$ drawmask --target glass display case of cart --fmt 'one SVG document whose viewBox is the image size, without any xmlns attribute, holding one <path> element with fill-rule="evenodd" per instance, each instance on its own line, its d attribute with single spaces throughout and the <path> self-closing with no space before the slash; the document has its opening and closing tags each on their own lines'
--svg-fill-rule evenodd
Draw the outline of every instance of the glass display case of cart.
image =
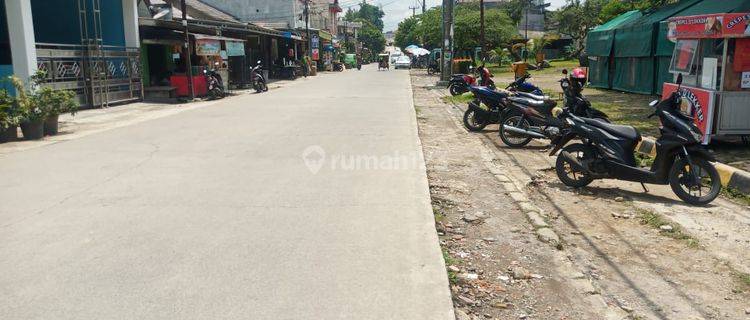
<svg viewBox="0 0 750 320">
<path fill-rule="evenodd" d="M 704 132 L 703 144 L 708 144 L 712 137 L 730 135 L 750 135 L 750 27 L 748 23 L 750 19 L 750 13 L 728 13 L 678 17 L 671 18 L 668 23 L 669 28 L 668 36 L 675 44 L 670 66 L 670 71 L 676 78 L 679 73 L 683 75 L 682 93 L 684 98 L 682 104 L 683 112 L 695 118 L 696 125 Z M 675 83 L 664 83 L 662 96 L 667 97 L 678 88 Z"/>
</svg>

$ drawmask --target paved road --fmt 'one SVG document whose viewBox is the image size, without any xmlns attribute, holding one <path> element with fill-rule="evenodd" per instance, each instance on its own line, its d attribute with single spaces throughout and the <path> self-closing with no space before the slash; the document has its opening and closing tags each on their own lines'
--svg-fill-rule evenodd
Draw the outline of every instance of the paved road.
<svg viewBox="0 0 750 320">
<path fill-rule="evenodd" d="M 0 319 L 448 319 L 453 315 L 448 285 L 433 223 L 426 178 L 416 128 L 407 71 L 377 72 L 372 64 L 363 70 L 318 76 L 262 95 L 247 95 L 162 118 L 0 157 Z"/>
</svg>

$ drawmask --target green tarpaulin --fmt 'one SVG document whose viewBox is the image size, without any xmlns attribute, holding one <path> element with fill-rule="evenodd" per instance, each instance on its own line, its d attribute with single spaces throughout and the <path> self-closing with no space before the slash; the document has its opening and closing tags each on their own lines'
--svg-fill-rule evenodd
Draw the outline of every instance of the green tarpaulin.
<svg viewBox="0 0 750 320">
<path fill-rule="evenodd" d="M 683 0 L 643 14 L 629 12 L 615 18 L 591 31 L 587 39 L 587 52 L 589 57 L 591 86 L 648 94 L 661 92 L 663 82 L 671 80 L 673 76 L 668 71 L 674 43 L 667 39 L 667 20 L 672 17 L 718 13 L 750 12 L 750 0 Z"/>
<path fill-rule="evenodd" d="M 643 16 L 639 10 L 634 10 L 622 14 L 606 23 L 595 28 L 588 34 L 586 50 L 589 57 L 589 80 L 591 86 L 602 88 L 611 88 L 610 77 L 609 77 L 611 66 L 610 64 L 615 35 L 615 29 L 620 26 L 628 23 Z"/>
<path fill-rule="evenodd" d="M 642 16 L 641 12 L 637 10 L 633 10 L 622 14 L 616 17 L 608 22 L 593 29 L 588 33 L 586 49 L 589 56 L 609 56 L 611 52 L 613 42 L 616 28 L 639 18 Z"/>
</svg>

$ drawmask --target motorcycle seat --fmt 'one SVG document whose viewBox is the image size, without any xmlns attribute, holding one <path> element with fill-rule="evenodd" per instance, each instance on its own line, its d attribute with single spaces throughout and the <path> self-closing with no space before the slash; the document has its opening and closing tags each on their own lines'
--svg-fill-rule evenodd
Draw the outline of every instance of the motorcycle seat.
<svg viewBox="0 0 750 320">
<path fill-rule="evenodd" d="M 549 100 L 549 97 L 545 96 L 536 95 L 531 93 L 521 92 L 516 92 L 516 94 L 522 97 L 528 98 L 531 99 L 543 101 L 544 100 Z"/>
<path fill-rule="evenodd" d="M 638 131 L 632 126 L 620 125 L 616 125 L 608 123 L 598 119 L 583 118 L 585 123 L 604 130 L 610 133 L 619 137 L 627 139 L 632 141 L 636 141 L 640 139 L 640 135 Z"/>
<path fill-rule="evenodd" d="M 508 98 L 513 102 L 525 105 L 536 108 L 541 108 L 550 109 L 554 108 L 557 104 L 554 100 L 544 99 L 540 100 L 516 96 Z"/>
</svg>

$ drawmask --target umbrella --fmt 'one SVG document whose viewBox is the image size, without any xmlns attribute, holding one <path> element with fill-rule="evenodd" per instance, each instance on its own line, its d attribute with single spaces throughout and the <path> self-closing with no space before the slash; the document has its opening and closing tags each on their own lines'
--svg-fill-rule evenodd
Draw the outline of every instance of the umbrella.
<svg viewBox="0 0 750 320">
<path fill-rule="evenodd" d="M 420 56 L 429 55 L 431 52 L 429 50 L 422 48 L 413 49 L 411 53 L 416 56 Z"/>
<path fill-rule="evenodd" d="M 415 45 L 410 45 L 408 46 L 407 47 L 403 49 L 408 52 L 411 52 L 412 50 L 419 49 L 419 46 Z"/>
</svg>

